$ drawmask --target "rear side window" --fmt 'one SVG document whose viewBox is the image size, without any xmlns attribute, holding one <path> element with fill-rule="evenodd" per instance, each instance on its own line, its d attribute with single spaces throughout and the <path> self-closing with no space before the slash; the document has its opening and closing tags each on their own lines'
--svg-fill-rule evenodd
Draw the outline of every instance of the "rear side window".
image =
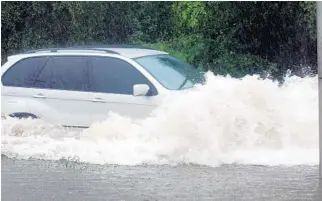
<svg viewBox="0 0 322 201">
<path fill-rule="evenodd" d="M 157 91 L 151 82 L 134 67 L 127 62 L 116 58 L 102 57 L 91 57 L 91 91 L 95 92 L 108 93 L 133 95 L 133 86 L 136 84 L 146 84 L 150 87 L 149 96 L 156 95 Z"/>
<path fill-rule="evenodd" d="M 41 72 L 37 80 L 37 88 L 42 88 L 63 90 L 82 91 L 87 91 L 89 87 L 88 61 L 88 57 L 78 56 L 60 56 L 58 57 L 51 57 L 47 63 L 45 67 Z"/>
<path fill-rule="evenodd" d="M 45 65 L 48 59 L 47 57 L 33 57 L 31 58 L 27 58 L 22 60 L 18 62 L 8 69 L 8 70 L 2 77 L 2 84 L 6 86 L 23 87 L 35 87 L 35 82 L 41 70 Z"/>
</svg>

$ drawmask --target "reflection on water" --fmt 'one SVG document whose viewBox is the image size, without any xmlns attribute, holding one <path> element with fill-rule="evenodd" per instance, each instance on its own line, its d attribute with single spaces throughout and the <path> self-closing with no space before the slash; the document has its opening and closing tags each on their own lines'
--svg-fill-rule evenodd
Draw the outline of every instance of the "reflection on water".
<svg viewBox="0 0 322 201">
<path fill-rule="evenodd" d="M 66 160 L 52 161 L 42 161 L 34 160 L 30 161 L 9 159 L 3 156 L 2 161 L 2 200 L 7 201 L 21 200 L 25 201 L 50 200 L 69 201 L 92 200 L 275 200 L 297 200 L 301 201 L 308 200 L 322 200 L 322 184 L 318 177 L 318 166 L 295 166 L 289 167 L 277 166 L 273 167 L 261 166 L 243 166 L 227 165 L 214 168 L 194 165 L 185 165 L 172 167 L 167 165 L 161 166 L 132 166 L 94 165 L 71 162 Z"/>
</svg>

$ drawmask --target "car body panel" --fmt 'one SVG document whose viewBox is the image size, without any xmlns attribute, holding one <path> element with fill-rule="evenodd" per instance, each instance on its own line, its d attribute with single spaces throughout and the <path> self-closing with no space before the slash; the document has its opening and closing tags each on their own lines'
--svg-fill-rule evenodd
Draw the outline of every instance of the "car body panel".
<svg viewBox="0 0 322 201">
<path fill-rule="evenodd" d="M 136 118 L 142 118 L 148 116 L 158 104 L 162 98 L 163 94 L 167 94 L 167 90 L 152 76 L 141 66 L 131 59 L 117 54 L 85 52 L 39 52 L 41 53 L 22 54 L 9 57 L 8 62 L 3 65 L 1 69 L 2 75 L 13 65 L 20 60 L 31 57 L 42 56 L 97 56 L 118 58 L 128 62 L 146 77 L 155 87 L 158 94 L 155 96 L 139 96 L 118 94 L 104 93 L 85 92 L 62 90 L 51 89 L 29 88 L 5 86 L 1 83 L 2 108 L 1 113 L 2 116 L 7 116 L 13 113 L 19 112 L 30 113 L 46 121 L 56 124 L 70 126 L 76 126 L 87 127 L 97 121 L 101 121 L 105 120 L 109 112 L 114 112 L 119 114 Z"/>
</svg>

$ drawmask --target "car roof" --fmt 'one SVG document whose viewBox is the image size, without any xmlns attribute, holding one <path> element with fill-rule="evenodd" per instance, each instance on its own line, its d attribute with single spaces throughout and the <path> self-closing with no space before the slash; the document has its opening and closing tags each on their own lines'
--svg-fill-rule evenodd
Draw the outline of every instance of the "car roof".
<svg viewBox="0 0 322 201">
<path fill-rule="evenodd" d="M 110 50 L 116 52 L 121 55 L 128 58 L 136 58 L 146 56 L 155 55 L 164 54 L 168 54 L 165 52 L 160 51 L 156 50 L 150 49 L 145 49 L 127 48 L 109 48 L 106 50 Z"/>
<path fill-rule="evenodd" d="M 142 46 L 132 45 L 91 45 L 89 46 L 79 46 L 59 48 L 54 48 L 40 49 L 32 50 L 22 53 L 24 54 L 28 54 L 46 52 L 70 52 L 74 53 L 83 52 L 81 53 L 87 52 L 91 52 L 95 51 L 108 53 L 111 54 L 117 54 L 131 59 L 146 56 L 156 55 L 163 54 L 168 54 L 168 53 L 150 48 Z"/>
</svg>

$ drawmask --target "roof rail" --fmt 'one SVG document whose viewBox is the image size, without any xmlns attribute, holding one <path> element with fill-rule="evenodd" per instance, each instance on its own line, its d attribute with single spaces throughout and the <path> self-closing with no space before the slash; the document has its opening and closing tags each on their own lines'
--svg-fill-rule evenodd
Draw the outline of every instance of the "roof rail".
<svg viewBox="0 0 322 201">
<path fill-rule="evenodd" d="M 46 51 L 53 52 L 57 52 L 61 50 L 63 51 L 66 50 L 82 50 L 97 51 L 101 51 L 107 53 L 116 54 L 120 54 L 116 52 L 111 50 L 95 48 L 85 48 L 77 47 L 73 48 L 69 47 L 70 48 L 53 48 L 39 49 L 27 51 L 22 54 L 25 54 L 34 53 Z"/>
<path fill-rule="evenodd" d="M 129 44 L 131 45 L 125 44 L 118 44 L 102 45 L 97 44 L 95 45 L 84 45 L 71 47 L 74 48 L 74 47 L 77 48 L 95 48 L 93 49 L 102 48 L 129 48 L 142 49 L 146 49 L 155 50 L 155 49 L 141 45 L 133 45 Z"/>
</svg>

